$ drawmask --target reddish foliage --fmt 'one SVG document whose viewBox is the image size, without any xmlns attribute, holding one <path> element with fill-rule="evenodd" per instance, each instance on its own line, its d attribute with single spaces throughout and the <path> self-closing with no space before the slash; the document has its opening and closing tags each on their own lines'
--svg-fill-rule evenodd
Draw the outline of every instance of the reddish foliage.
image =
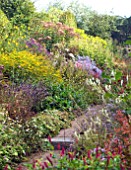
<svg viewBox="0 0 131 170">
<path fill-rule="evenodd" d="M 108 139 L 105 144 L 105 148 L 107 153 L 110 152 L 112 153 L 112 156 L 119 155 L 120 155 L 122 164 L 121 163 L 121 167 L 126 168 L 130 168 L 131 166 L 131 150 L 130 152 L 131 146 L 131 124 L 127 116 L 123 114 L 121 110 L 118 110 L 117 112 L 116 119 L 118 123 L 118 126 L 114 129 L 115 133 L 115 135 L 108 135 Z"/>
</svg>

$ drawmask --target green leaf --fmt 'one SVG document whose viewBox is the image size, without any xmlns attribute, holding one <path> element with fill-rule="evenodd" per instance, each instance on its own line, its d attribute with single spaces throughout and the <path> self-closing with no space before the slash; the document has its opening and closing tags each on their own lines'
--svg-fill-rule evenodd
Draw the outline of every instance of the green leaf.
<svg viewBox="0 0 131 170">
<path fill-rule="evenodd" d="M 131 115 L 131 108 L 128 108 L 126 111 L 126 113 Z"/>
<path fill-rule="evenodd" d="M 117 80 L 121 79 L 122 73 L 123 72 L 116 72 L 115 77 L 116 81 Z"/>
<path fill-rule="evenodd" d="M 107 99 L 109 98 L 113 98 L 113 94 L 106 92 L 108 93 L 105 93 L 104 97 Z"/>
</svg>

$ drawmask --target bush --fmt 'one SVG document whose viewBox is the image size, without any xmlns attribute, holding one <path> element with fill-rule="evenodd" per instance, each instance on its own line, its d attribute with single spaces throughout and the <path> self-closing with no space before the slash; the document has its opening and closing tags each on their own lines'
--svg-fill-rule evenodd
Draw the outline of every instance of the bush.
<svg viewBox="0 0 131 170">
<path fill-rule="evenodd" d="M 84 33 L 84 30 L 76 29 L 75 28 L 75 33 L 79 34 L 79 38 L 76 37 L 76 39 L 71 39 L 70 43 L 69 44 L 70 48 L 74 48 L 77 49 L 78 54 L 82 56 L 90 56 L 97 64 L 97 65 L 101 66 L 101 67 L 105 65 L 105 62 L 109 67 L 112 63 L 112 54 L 110 46 L 111 48 L 111 43 L 106 41 L 99 37 L 95 37 L 88 35 Z"/>
<path fill-rule="evenodd" d="M 11 0 L 1 0 L 0 3 L 0 7 L 3 12 L 4 10 L 4 12 L 9 20 L 13 21 L 14 24 L 19 25 L 23 24 L 28 25 L 29 22 L 33 15 L 35 11 L 34 3 L 29 0 L 15 0 L 9 1 Z"/>
<path fill-rule="evenodd" d="M 13 122 L 9 121 L 7 125 L 7 122 L 5 125 L 4 121 L 2 121 L 0 127 L 0 133 L 1 137 L 0 146 L 1 150 L 0 155 L 0 169 L 2 170 L 5 166 L 7 164 L 13 166 L 16 163 L 22 162 L 21 161 L 25 155 L 26 151 L 28 151 L 28 147 L 26 143 L 20 137 L 19 131 L 17 126 L 17 129 L 16 126 L 13 125 Z M 8 169 L 11 169 L 11 167 L 9 166 L 10 168 Z"/>
<path fill-rule="evenodd" d="M 6 26 L 6 25 L 9 21 L 6 16 L 2 10 L 0 10 L 0 26 L 1 28 L 5 26 Z"/>
<path fill-rule="evenodd" d="M 9 22 L 8 22 L 5 27 L 2 28 L 0 32 L 1 37 L 0 48 L 1 46 L 0 53 L 6 53 L 6 54 L 11 52 L 15 50 L 20 51 L 26 48 L 25 42 L 24 42 L 26 38 L 27 34 L 26 36 L 25 31 L 28 31 L 24 28 L 26 27 L 22 25 L 20 27 L 14 26 Z"/>
<path fill-rule="evenodd" d="M 34 85 L 23 83 L 18 86 L 9 86 L 9 84 L 3 82 L 3 86 L 1 83 L 0 85 L 2 86 L 0 89 L 0 102 L 8 113 L 8 116 L 13 119 L 16 120 L 22 121 L 23 122 L 27 120 L 31 117 L 33 116 L 40 110 L 41 106 L 41 101 L 44 101 L 48 95 L 48 92 L 46 86 L 42 82 Z"/>
<path fill-rule="evenodd" d="M 36 21 L 35 28 L 34 27 L 34 22 L 31 26 L 30 37 L 33 38 L 38 41 L 41 45 L 45 46 L 48 51 L 52 51 L 53 46 L 57 44 L 58 43 L 62 43 L 66 46 L 70 40 L 71 39 L 76 36 L 77 36 L 77 33 L 74 32 L 74 28 L 68 26 L 63 24 L 60 22 L 54 23 L 56 22 L 51 22 L 39 21 L 40 20 Z"/>
<path fill-rule="evenodd" d="M 56 71 L 51 64 L 51 63 L 46 57 L 34 55 L 26 51 L 17 52 L 15 51 L 9 54 L 1 54 L 0 58 L 0 62 L 3 66 L 4 64 L 4 70 L 3 72 L 5 76 L 9 78 L 12 82 L 18 83 L 23 82 L 28 80 L 32 80 L 36 82 L 42 80 L 48 79 L 58 81 L 58 82 L 61 81 L 61 76 L 58 69 L 58 71 Z"/>
</svg>

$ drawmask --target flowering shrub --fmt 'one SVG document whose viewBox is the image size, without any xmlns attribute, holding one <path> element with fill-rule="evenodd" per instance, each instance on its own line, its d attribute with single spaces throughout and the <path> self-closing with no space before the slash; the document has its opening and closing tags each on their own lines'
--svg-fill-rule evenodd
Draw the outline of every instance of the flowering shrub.
<svg viewBox="0 0 131 170">
<path fill-rule="evenodd" d="M 68 27 L 70 26 L 65 25 L 60 22 L 55 23 L 53 22 L 42 22 L 42 21 L 38 24 L 37 24 L 38 26 L 35 25 L 35 29 L 31 30 L 31 34 L 30 36 L 36 40 L 42 45 L 47 47 L 45 48 L 50 51 L 51 51 L 51 50 L 55 44 L 63 42 L 64 43 L 67 45 L 67 44 L 70 40 L 71 39 L 77 36 L 79 34 L 75 33 L 74 28 Z"/>
<path fill-rule="evenodd" d="M 42 45 L 37 41 L 35 39 L 31 38 L 30 40 L 26 41 L 26 44 L 30 51 L 34 53 L 41 54 L 46 54 L 47 52 L 44 46 L 45 45 Z"/>
<path fill-rule="evenodd" d="M 61 81 L 61 76 L 59 70 L 57 72 L 51 65 L 51 63 L 46 57 L 34 55 L 26 51 L 17 52 L 15 51 L 9 54 L 1 54 L 0 58 L 0 62 L 3 66 L 4 64 L 4 75 L 8 77 L 11 81 L 16 82 L 21 82 L 29 79 L 34 81 L 43 80 L 47 78 L 49 79 L 49 78 L 56 81 Z"/>
</svg>

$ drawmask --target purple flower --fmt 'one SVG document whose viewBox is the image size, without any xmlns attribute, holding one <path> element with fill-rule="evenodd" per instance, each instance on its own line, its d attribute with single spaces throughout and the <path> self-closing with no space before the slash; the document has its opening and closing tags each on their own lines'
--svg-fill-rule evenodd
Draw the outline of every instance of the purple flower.
<svg viewBox="0 0 131 170">
<path fill-rule="evenodd" d="M 86 57 L 84 57 L 78 56 L 78 59 L 75 63 L 75 67 L 81 69 L 85 70 L 91 75 L 97 78 L 100 78 L 102 74 L 102 70 L 98 68 L 95 64 L 95 62 L 91 60 L 88 56 Z"/>
</svg>

